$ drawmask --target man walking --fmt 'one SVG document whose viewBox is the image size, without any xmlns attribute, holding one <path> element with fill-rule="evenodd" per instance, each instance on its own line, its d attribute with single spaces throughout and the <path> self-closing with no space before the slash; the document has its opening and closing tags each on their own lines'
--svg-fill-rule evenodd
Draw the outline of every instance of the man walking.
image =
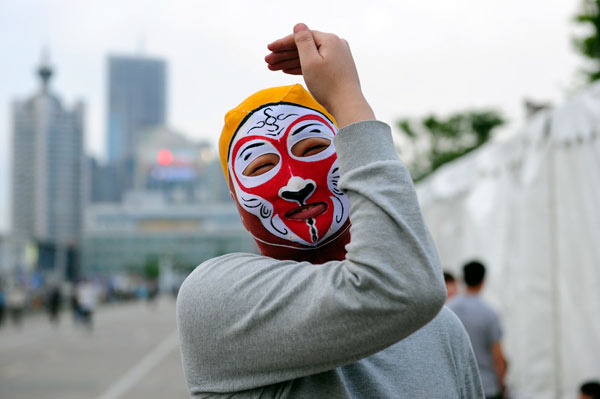
<svg viewBox="0 0 600 399">
<path fill-rule="evenodd" d="M 463 276 L 466 287 L 466 294 L 458 296 L 446 303 L 460 318 L 468 333 L 475 353 L 486 398 L 491 399 L 501 398 L 504 390 L 504 379 L 506 365 L 500 341 L 502 333 L 498 315 L 479 295 L 483 287 L 485 278 L 485 268 L 483 264 L 476 261 L 472 261 L 463 266 Z"/>
</svg>

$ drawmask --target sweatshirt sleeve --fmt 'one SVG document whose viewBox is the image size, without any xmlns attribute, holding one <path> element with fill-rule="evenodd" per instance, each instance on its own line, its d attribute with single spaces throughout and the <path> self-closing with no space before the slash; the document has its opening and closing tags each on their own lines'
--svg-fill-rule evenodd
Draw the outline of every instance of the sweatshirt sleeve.
<svg viewBox="0 0 600 399">
<path fill-rule="evenodd" d="M 341 129 L 335 140 L 341 174 L 340 185 L 350 199 L 351 238 L 345 260 L 316 265 L 305 262 L 283 261 L 251 254 L 232 254 L 209 260 L 192 272 L 181 287 L 177 302 L 177 318 L 185 376 L 192 392 L 234 392 L 272 384 L 321 372 L 355 361 L 379 351 L 409 335 L 433 319 L 443 305 L 445 293 L 437 252 L 423 220 L 409 173 L 395 152 L 389 126 L 376 120 L 353 124 Z"/>
</svg>

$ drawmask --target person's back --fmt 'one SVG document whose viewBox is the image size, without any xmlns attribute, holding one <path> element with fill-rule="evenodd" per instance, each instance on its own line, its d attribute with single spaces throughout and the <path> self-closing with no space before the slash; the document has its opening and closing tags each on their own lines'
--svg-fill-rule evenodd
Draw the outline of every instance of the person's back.
<svg viewBox="0 0 600 399">
<path fill-rule="evenodd" d="M 482 382 L 487 395 L 492 395 L 493 392 L 500 393 L 501 387 L 495 369 L 491 348 L 501 337 L 500 325 L 495 311 L 477 295 L 471 295 L 467 294 L 457 296 L 448 302 L 448 305 L 456 314 L 462 322 L 470 338 L 471 342 L 479 367 L 479 371 Z"/>
<path fill-rule="evenodd" d="M 478 262 L 471 262 L 464 266 L 464 279 L 467 286 L 467 292 L 448 301 L 447 305 L 461 320 L 469 336 L 478 364 L 481 380 L 487 397 L 499 397 L 503 391 L 504 359 L 500 347 L 500 342 L 502 334 L 501 325 L 497 314 L 479 295 L 483 283 L 485 272 L 484 266 Z"/>
</svg>

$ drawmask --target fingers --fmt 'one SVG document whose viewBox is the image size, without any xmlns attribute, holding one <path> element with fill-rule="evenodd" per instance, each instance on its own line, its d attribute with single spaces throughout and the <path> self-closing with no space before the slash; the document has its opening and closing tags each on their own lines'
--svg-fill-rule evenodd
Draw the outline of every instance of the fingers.
<svg viewBox="0 0 600 399">
<path fill-rule="evenodd" d="M 302 70 L 299 66 L 298 68 L 286 69 L 284 69 L 281 71 L 287 74 L 298 75 L 302 75 Z"/>
<path fill-rule="evenodd" d="M 267 45 L 267 49 L 275 53 L 277 52 L 293 50 L 297 50 L 296 44 L 294 40 L 294 34 L 290 34 L 273 42 Z M 322 35 L 324 33 L 319 31 L 311 30 L 316 40 L 318 35 Z M 317 48 L 319 44 L 317 39 Z"/>
<path fill-rule="evenodd" d="M 265 57 L 265 61 L 269 64 L 276 64 L 280 62 L 295 59 L 299 59 L 299 55 L 297 51 L 298 50 L 290 50 L 288 51 L 274 52 L 269 54 Z"/>
<path fill-rule="evenodd" d="M 289 66 L 283 67 L 283 66 L 279 64 L 275 65 L 268 65 L 268 68 L 273 71 L 276 71 L 280 70 L 285 73 L 288 74 L 298 75 L 302 75 L 302 70 L 300 65 L 299 62 L 295 64 L 290 64 Z"/>
<path fill-rule="evenodd" d="M 297 24 L 294 28 L 294 34 L 288 35 L 269 44 L 267 47 L 272 52 L 265 57 L 269 69 L 275 71 L 280 70 L 287 74 L 302 75 L 301 60 L 301 56 L 305 63 L 318 56 L 318 47 L 312 33 L 305 24 Z M 321 33 L 315 31 L 316 34 Z"/>
<path fill-rule="evenodd" d="M 296 45 L 294 39 L 294 35 L 290 34 L 267 45 L 267 47 L 270 51 L 275 52 L 285 51 L 292 50 L 296 50 Z"/>
<path fill-rule="evenodd" d="M 294 39 L 298 52 L 300 59 L 302 64 L 315 61 L 316 59 L 320 58 L 320 56 L 312 33 L 305 24 L 299 23 L 294 26 Z"/>
<path fill-rule="evenodd" d="M 300 58 L 295 58 L 297 59 L 287 60 L 275 64 L 269 63 L 268 66 L 269 69 L 274 71 L 278 70 L 282 70 L 291 69 L 301 68 Z"/>
</svg>

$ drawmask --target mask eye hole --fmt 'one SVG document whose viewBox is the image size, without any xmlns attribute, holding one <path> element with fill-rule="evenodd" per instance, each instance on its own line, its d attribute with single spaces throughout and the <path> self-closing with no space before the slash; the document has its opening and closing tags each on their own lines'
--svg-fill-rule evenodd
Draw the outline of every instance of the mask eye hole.
<svg viewBox="0 0 600 399">
<path fill-rule="evenodd" d="M 331 140 L 326 138 L 314 137 L 310 137 L 302 140 L 293 145 L 291 151 L 294 156 L 299 157 L 306 157 L 317 154 L 327 149 L 331 145 Z"/>
<path fill-rule="evenodd" d="M 268 153 L 260 156 L 255 159 L 246 167 L 242 173 L 245 176 L 258 176 L 268 172 L 272 169 L 278 164 L 280 159 L 278 155 L 272 153 Z"/>
</svg>

